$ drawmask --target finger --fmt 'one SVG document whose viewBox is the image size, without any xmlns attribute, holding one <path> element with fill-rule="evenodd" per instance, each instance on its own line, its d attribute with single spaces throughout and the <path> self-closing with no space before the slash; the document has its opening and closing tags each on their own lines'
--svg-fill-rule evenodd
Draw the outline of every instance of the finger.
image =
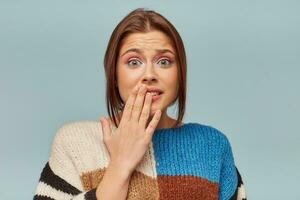
<svg viewBox="0 0 300 200">
<path fill-rule="evenodd" d="M 159 121 L 160 121 L 161 115 L 161 110 L 157 110 L 154 115 L 147 128 L 145 132 L 146 132 L 146 135 L 150 137 L 151 139 L 152 137 L 152 136 L 157 126 Z"/>
<path fill-rule="evenodd" d="M 131 92 L 131 93 L 126 102 L 125 107 L 123 111 L 122 117 L 120 121 L 120 125 L 121 124 L 128 122 L 130 120 L 131 116 L 132 109 L 136 98 L 136 96 L 138 92 L 140 85 L 136 85 L 132 91 Z"/>
<path fill-rule="evenodd" d="M 111 138 L 112 135 L 111 132 L 110 126 L 108 120 L 103 117 L 100 119 L 102 129 L 103 137 L 104 142 Z"/>
<path fill-rule="evenodd" d="M 147 89 L 145 85 L 142 85 L 138 92 L 137 96 L 135 100 L 135 102 L 133 106 L 131 117 L 131 120 L 133 120 L 137 122 L 139 121 L 139 118 L 143 107 L 145 95 Z"/>
<path fill-rule="evenodd" d="M 142 112 L 141 113 L 139 123 L 140 124 L 145 128 L 148 121 L 151 109 L 152 100 L 152 96 L 151 93 L 147 92 L 146 94 L 145 101 Z"/>
</svg>

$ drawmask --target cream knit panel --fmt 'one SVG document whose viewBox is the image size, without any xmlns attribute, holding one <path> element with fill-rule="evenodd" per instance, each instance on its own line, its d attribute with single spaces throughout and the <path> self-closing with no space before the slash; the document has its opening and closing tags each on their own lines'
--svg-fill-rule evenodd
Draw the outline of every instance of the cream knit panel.
<svg viewBox="0 0 300 200">
<path fill-rule="evenodd" d="M 58 130 L 55 136 L 53 141 L 49 159 L 49 165 L 53 172 L 60 177 L 72 185 L 80 190 L 83 190 L 80 179 L 78 175 L 78 171 L 75 164 L 72 159 L 65 145 L 66 141 L 65 140 L 65 135 L 69 134 L 68 125 L 65 125 Z"/>
<path fill-rule="evenodd" d="M 52 147 L 51 154 L 49 160 L 49 164 L 53 172 L 82 191 L 83 187 L 81 183 L 80 176 L 85 173 L 91 172 L 97 170 L 106 168 L 109 162 L 109 154 L 103 141 L 103 137 L 101 123 L 96 121 L 80 121 L 76 122 L 71 122 L 66 124 L 57 131 Z M 151 143 L 142 160 L 137 167 L 136 170 L 150 177 L 154 178 L 156 177 L 155 164 L 153 153 L 152 143 Z M 112 126 L 111 125 L 112 133 L 115 134 L 116 127 Z"/>
</svg>

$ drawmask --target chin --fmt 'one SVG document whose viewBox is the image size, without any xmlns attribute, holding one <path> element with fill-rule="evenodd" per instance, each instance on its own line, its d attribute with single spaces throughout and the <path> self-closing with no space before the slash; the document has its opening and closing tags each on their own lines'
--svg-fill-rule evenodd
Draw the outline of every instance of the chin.
<svg viewBox="0 0 300 200">
<path fill-rule="evenodd" d="M 161 110 L 163 113 L 163 108 L 162 108 L 158 106 L 154 106 L 152 105 L 150 113 L 150 115 L 152 118 L 157 110 Z"/>
<path fill-rule="evenodd" d="M 150 117 L 153 117 L 154 115 L 156 110 L 151 110 L 150 113 Z"/>
</svg>

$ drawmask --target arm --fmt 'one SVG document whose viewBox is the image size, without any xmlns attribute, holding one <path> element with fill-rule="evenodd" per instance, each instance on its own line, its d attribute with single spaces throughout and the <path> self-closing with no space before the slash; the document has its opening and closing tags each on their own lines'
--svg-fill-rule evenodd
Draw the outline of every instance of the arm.
<svg viewBox="0 0 300 200">
<path fill-rule="evenodd" d="M 126 199 L 128 191 L 128 189 L 130 178 L 130 173 L 127 172 L 122 169 L 118 169 L 120 165 L 115 165 L 111 163 L 110 164 L 105 173 L 102 180 L 99 185 L 96 191 L 97 200 L 98 199 L 112 199 L 121 200 Z"/>
</svg>

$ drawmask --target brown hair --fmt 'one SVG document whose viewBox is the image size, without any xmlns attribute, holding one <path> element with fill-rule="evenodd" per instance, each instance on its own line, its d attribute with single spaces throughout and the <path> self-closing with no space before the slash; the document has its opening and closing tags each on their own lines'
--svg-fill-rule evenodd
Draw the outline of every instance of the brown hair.
<svg viewBox="0 0 300 200">
<path fill-rule="evenodd" d="M 148 32 L 154 30 L 160 31 L 166 34 L 170 39 L 176 52 L 176 57 L 178 65 L 178 78 L 179 84 L 178 91 L 178 95 L 175 99 L 172 105 L 178 100 L 178 105 L 177 119 L 174 127 L 178 126 L 182 121 L 185 112 L 186 92 L 186 76 L 187 72 L 186 61 L 186 56 L 183 42 L 179 34 L 175 28 L 166 18 L 154 11 L 142 8 L 138 8 L 131 12 L 121 20 L 114 30 L 110 38 L 106 51 L 104 59 L 104 65 L 106 77 L 106 103 L 109 116 L 113 121 L 114 124 L 117 128 L 117 116 L 119 122 L 121 117 L 116 114 L 123 109 L 125 104 L 121 98 L 118 88 L 116 86 L 117 79 L 116 74 L 116 69 L 119 52 L 123 39 L 131 33 L 142 32 Z"/>
</svg>

